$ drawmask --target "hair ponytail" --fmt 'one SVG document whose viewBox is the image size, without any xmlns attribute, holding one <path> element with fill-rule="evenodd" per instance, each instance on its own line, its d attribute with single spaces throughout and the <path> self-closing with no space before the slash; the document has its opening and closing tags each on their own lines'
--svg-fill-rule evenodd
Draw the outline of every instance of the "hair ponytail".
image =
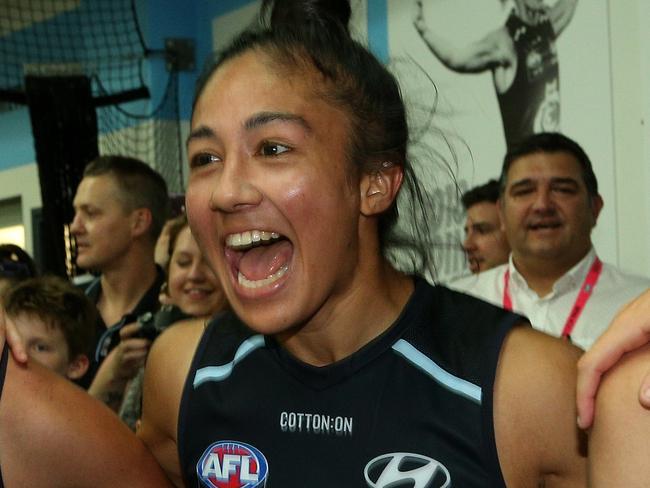
<svg viewBox="0 0 650 488">
<path fill-rule="evenodd" d="M 314 28 L 332 30 L 341 30 L 349 35 L 348 25 L 351 15 L 351 9 L 349 0 L 263 0 L 261 12 L 262 19 L 268 18 L 268 24 L 271 29 L 287 29 Z"/>
</svg>

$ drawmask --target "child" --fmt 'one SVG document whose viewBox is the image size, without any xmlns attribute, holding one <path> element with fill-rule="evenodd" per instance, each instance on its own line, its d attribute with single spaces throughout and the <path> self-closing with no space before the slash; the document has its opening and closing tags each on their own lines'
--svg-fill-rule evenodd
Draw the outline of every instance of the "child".
<svg viewBox="0 0 650 488">
<path fill-rule="evenodd" d="M 71 380 L 79 379 L 87 371 L 89 364 L 88 350 L 91 346 L 94 333 L 95 316 L 96 312 L 95 308 L 82 291 L 64 279 L 56 276 L 43 276 L 22 281 L 8 290 L 4 298 L 4 306 L 7 314 L 15 323 L 27 347 L 30 358 L 59 374 Z"/>
</svg>

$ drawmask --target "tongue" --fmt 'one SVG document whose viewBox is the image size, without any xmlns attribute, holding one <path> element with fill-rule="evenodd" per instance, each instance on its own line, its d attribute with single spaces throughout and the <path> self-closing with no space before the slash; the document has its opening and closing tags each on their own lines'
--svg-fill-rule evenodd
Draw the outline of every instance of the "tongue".
<svg viewBox="0 0 650 488">
<path fill-rule="evenodd" d="M 268 245 L 260 246 L 245 252 L 239 263 L 239 271 L 249 280 L 254 281 L 264 279 L 277 272 L 283 266 L 289 263 L 292 255 L 292 246 L 289 241 L 285 240 Z"/>
</svg>

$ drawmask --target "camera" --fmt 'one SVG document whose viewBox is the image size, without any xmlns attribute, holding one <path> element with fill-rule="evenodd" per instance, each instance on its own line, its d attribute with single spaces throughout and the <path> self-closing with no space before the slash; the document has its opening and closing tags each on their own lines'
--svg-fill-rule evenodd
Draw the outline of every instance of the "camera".
<svg viewBox="0 0 650 488">
<path fill-rule="evenodd" d="M 147 312 L 137 317 L 137 321 L 141 328 L 132 336 L 134 337 L 147 339 L 152 341 L 158 336 L 161 331 L 156 328 L 155 319 L 155 315 L 151 312 Z"/>
<path fill-rule="evenodd" d="M 163 305 L 157 313 L 146 312 L 138 317 L 137 321 L 140 325 L 140 330 L 133 336 L 147 339 L 151 341 L 155 340 L 160 333 L 170 325 L 178 321 L 192 317 L 181 311 L 178 307 L 171 305 Z"/>
</svg>

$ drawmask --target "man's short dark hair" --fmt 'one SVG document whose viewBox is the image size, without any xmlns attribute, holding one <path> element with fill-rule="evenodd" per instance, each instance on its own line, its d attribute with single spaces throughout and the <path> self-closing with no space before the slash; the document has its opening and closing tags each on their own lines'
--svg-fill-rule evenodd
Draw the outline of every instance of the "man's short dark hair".
<svg viewBox="0 0 650 488">
<path fill-rule="evenodd" d="M 142 161 L 134 158 L 116 155 L 100 156 L 88 163 L 84 170 L 83 177 L 90 177 L 106 175 L 112 175 L 116 180 L 121 193 L 118 197 L 129 211 L 139 208 L 148 208 L 152 215 L 152 222 L 150 233 L 152 242 L 156 241 L 169 214 L 170 203 L 168 194 L 167 185 L 163 177 L 151 167 Z"/>
<path fill-rule="evenodd" d="M 528 155 L 541 152 L 546 153 L 564 152 L 572 155 L 580 165 L 583 178 L 588 194 L 592 198 L 598 196 L 598 183 L 589 158 L 583 149 L 578 143 L 564 135 L 556 132 L 544 132 L 531 135 L 510 148 L 504 158 L 500 180 L 500 192 L 502 193 L 505 189 L 507 173 L 513 161 Z"/>
<path fill-rule="evenodd" d="M 482 202 L 487 202 L 496 203 L 500 195 L 499 181 L 492 179 L 483 184 L 467 190 L 461 197 L 461 201 L 465 210 L 466 210 L 475 205 Z"/>
</svg>

